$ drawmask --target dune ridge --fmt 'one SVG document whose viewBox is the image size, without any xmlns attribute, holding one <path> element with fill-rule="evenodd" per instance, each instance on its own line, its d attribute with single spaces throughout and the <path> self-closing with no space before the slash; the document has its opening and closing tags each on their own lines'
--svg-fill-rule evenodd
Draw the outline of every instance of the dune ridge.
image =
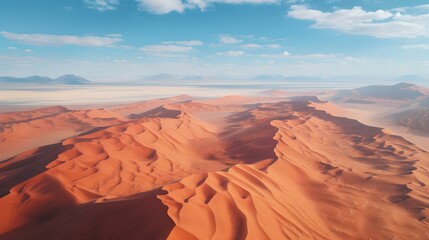
<svg viewBox="0 0 429 240">
<path fill-rule="evenodd" d="M 61 153 L 54 159 L 46 165 L 47 170 L 19 184 L 11 189 L 11 193 L 0 200 L 0 209 L 15 215 L 21 211 L 23 216 L 27 216 L 24 206 L 28 203 L 24 202 L 33 195 L 40 196 L 39 190 L 54 188 L 58 185 L 63 186 L 62 194 L 58 191 L 57 195 L 64 195 L 67 200 L 64 206 L 74 203 L 82 203 L 109 198 L 125 197 L 134 194 L 151 190 L 190 174 L 199 172 L 202 165 L 206 169 L 220 169 L 225 167 L 215 147 L 210 146 L 218 144 L 209 125 L 199 121 L 186 113 L 181 113 L 175 118 L 144 118 L 66 140 L 62 142 Z M 26 223 L 29 219 L 19 219 L 3 225 L 11 228 Z M 38 205 L 48 203 L 54 199 L 46 196 L 46 199 L 32 200 L 30 204 Z M 4 173 L 8 178 L 16 178 L 14 168 Z M 36 215 L 50 215 L 48 210 L 41 208 Z M 2 219 L 6 221 L 10 220 L 12 216 Z M 218 161 L 210 161 L 214 157 Z"/>
<path fill-rule="evenodd" d="M 278 159 L 259 161 L 254 165 L 242 164 L 236 165 L 228 170 L 190 176 L 177 183 L 163 187 L 169 194 L 159 197 L 169 208 L 168 213 L 176 225 L 168 239 L 342 239 L 346 238 L 359 239 L 363 232 L 370 238 L 424 239 L 428 237 L 426 221 L 428 202 L 423 196 L 429 196 L 425 184 L 428 180 L 426 171 L 429 168 L 416 159 L 424 159 L 428 154 L 405 140 L 385 133 L 382 129 L 365 126 L 356 121 L 332 116 L 323 111 L 316 111 L 305 104 L 278 103 L 265 105 L 258 109 L 243 113 L 261 119 L 261 111 L 267 119 L 280 118 L 280 120 L 271 120 L 270 124 L 277 129 L 274 139 L 278 142 L 274 150 Z M 279 111 L 283 111 L 289 107 L 291 116 L 275 115 Z M 338 146 L 352 148 L 341 155 L 336 150 Z M 358 136 L 360 132 L 368 133 L 363 136 Z M 389 164 L 390 168 L 382 169 Z M 362 156 L 370 157 L 364 160 Z"/>
<path fill-rule="evenodd" d="M 0 161 L 5 160 L 17 154 L 30 149 L 50 144 L 56 143 L 63 139 L 74 136 L 98 127 L 106 127 L 122 123 L 126 120 L 116 113 L 103 109 L 81 110 L 73 110 L 63 107 L 50 107 L 41 109 L 14 113 L 10 113 L 0 114 L 0 150 L 1 154 Z"/>
</svg>

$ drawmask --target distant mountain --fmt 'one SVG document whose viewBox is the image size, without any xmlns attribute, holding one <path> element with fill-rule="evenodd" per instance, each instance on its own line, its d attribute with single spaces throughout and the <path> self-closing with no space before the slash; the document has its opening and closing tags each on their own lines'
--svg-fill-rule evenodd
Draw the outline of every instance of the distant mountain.
<svg viewBox="0 0 429 240">
<path fill-rule="evenodd" d="M 404 82 L 416 84 L 418 85 L 429 86 L 429 79 L 424 78 L 416 75 L 403 75 L 403 76 L 396 78 L 391 79 L 391 81 L 398 82 Z"/>
<path fill-rule="evenodd" d="M 91 83 L 92 82 L 82 77 L 73 75 L 65 75 L 59 77 L 55 79 L 52 79 L 48 77 L 40 76 L 33 76 L 21 78 L 13 77 L 0 77 L 0 83 L 18 83 L 25 84 L 23 83 L 30 84 L 54 84 L 75 85 L 82 85 Z"/>
<path fill-rule="evenodd" d="M 261 81 L 319 81 L 324 79 L 322 78 L 313 77 L 303 76 L 292 76 L 274 75 L 260 75 L 253 78 L 252 79 L 252 80 Z"/>
<path fill-rule="evenodd" d="M 64 75 L 59 77 L 55 79 L 55 83 L 69 85 L 79 85 L 88 84 L 92 82 L 84 78 L 79 76 L 73 75 L 67 74 L 69 75 Z"/>
<path fill-rule="evenodd" d="M 277 89 L 270 89 L 272 90 L 268 90 L 260 92 L 260 94 L 262 94 L 272 96 L 285 96 L 288 92 L 283 90 Z"/>
<path fill-rule="evenodd" d="M 163 80 L 161 81 L 168 80 L 174 80 L 179 79 L 178 77 L 167 73 L 163 73 L 163 74 L 154 75 L 145 77 L 141 80 Z"/>
<path fill-rule="evenodd" d="M 32 76 L 28 77 L 21 78 L 11 77 L 0 77 L 0 82 L 9 83 L 24 83 L 43 84 L 50 84 L 53 80 L 47 77 L 37 76 Z"/>
<path fill-rule="evenodd" d="M 394 85 L 377 85 L 367 86 L 350 90 L 341 90 L 334 96 L 332 100 L 336 101 L 354 103 L 372 103 L 378 101 L 407 101 L 416 100 L 429 95 L 429 89 L 424 87 L 418 86 L 414 84 L 410 83 L 405 83 L 404 82 Z"/>
</svg>

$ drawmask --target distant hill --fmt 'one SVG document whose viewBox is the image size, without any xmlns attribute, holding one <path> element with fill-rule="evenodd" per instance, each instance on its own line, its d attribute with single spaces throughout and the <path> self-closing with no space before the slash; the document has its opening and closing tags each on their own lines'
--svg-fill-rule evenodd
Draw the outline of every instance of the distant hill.
<svg viewBox="0 0 429 240">
<path fill-rule="evenodd" d="M 59 83 L 67 85 L 77 85 L 88 84 L 92 82 L 84 78 L 79 76 L 73 75 L 67 74 L 69 75 L 64 75 L 59 77 L 54 80 L 56 82 L 54 83 Z"/>
<path fill-rule="evenodd" d="M 313 77 L 303 76 L 292 76 L 274 75 L 260 75 L 253 78 L 252 79 L 252 80 L 261 81 L 318 81 L 325 80 L 322 78 Z"/>
<path fill-rule="evenodd" d="M 272 90 L 268 90 L 260 92 L 260 94 L 272 96 L 285 96 L 287 93 L 288 92 L 283 90 L 277 89 L 270 89 Z"/>
<path fill-rule="evenodd" d="M 341 90 L 334 96 L 332 100 L 336 101 L 354 103 L 371 103 L 379 101 L 404 101 L 415 100 L 423 97 L 429 95 L 429 89 L 427 88 L 416 85 L 415 84 L 402 82 L 398 84 L 392 85 L 377 85 L 367 86 L 350 90 Z"/>
<path fill-rule="evenodd" d="M 74 85 L 80 85 L 89 84 L 92 82 L 80 76 L 70 75 L 67 75 L 61 76 L 55 79 L 52 79 L 48 77 L 40 76 L 33 76 L 21 78 L 13 77 L 0 77 L 0 83 L 13 83 L 40 84 L 53 84 Z"/>
<path fill-rule="evenodd" d="M 429 96 L 419 101 L 411 104 L 407 104 L 402 107 L 397 109 L 393 112 L 385 115 L 380 118 L 381 120 L 389 122 L 397 126 L 404 127 L 418 135 L 425 136 L 425 137 L 429 136 Z"/>
<path fill-rule="evenodd" d="M 28 77 L 21 78 L 11 77 L 0 77 L 0 82 L 7 83 L 25 83 L 44 84 L 49 84 L 53 81 L 51 78 L 39 76 L 32 76 Z"/>
<path fill-rule="evenodd" d="M 179 77 L 167 73 L 163 73 L 163 74 L 154 75 L 145 77 L 141 80 L 149 80 L 154 81 L 152 80 L 158 81 L 171 80 L 175 80 L 179 79 Z"/>
<path fill-rule="evenodd" d="M 396 78 L 391 79 L 391 81 L 396 82 L 404 82 L 416 84 L 418 85 L 429 86 L 429 79 L 424 78 L 416 75 L 403 75 L 403 76 Z"/>
</svg>

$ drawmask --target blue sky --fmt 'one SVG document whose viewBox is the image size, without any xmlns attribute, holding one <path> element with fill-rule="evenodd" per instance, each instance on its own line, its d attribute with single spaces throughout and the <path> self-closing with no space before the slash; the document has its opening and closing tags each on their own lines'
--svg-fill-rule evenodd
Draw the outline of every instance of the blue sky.
<svg viewBox="0 0 429 240">
<path fill-rule="evenodd" d="M 98 81 L 116 81 L 163 73 L 186 75 L 212 75 L 245 76 L 280 74 L 287 76 L 379 76 L 392 77 L 407 74 L 417 74 L 429 78 L 429 1 L 376 0 L 164 0 L 0 0 L 0 75 L 22 76 L 39 75 L 54 77 L 68 73 L 77 74 Z"/>
</svg>

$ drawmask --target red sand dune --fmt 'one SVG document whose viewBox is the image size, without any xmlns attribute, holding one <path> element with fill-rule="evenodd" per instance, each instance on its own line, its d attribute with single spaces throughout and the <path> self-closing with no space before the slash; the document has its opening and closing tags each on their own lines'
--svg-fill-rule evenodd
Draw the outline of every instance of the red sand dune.
<svg viewBox="0 0 429 240">
<path fill-rule="evenodd" d="M 104 109 L 86 110 L 72 110 L 62 107 L 50 107 L 46 108 L 22 112 L 0 114 L 0 153 L 1 151 L 0 161 L 4 160 L 17 154 L 25 150 L 58 142 L 62 139 L 77 135 L 83 132 L 99 127 L 111 126 L 123 122 L 124 118 L 113 112 Z"/>
<path fill-rule="evenodd" d="M 277 157 L 277 161 L 260 161 L 254 166 L 241 164 L 229 169 L 228 172 L 213 172 L 191 176 L 177 183 L 164 187 L 170 194 L 160 197 L 169 208 L 168 213 L 177 225 L 170 235 L 171 239 L 190 239 L 189 235 L 197 239 L 241 239 L 246 237 L 253 239 L 359 239 L 363 237 L 373 239 L 385 239 L 391 237 L 402 239 L 424 239 L 428 238 L 427 225 L 428 190 L 426 186 L 428 179 L 428 164 L 420 160 L 429 158 L 429 154 L 423 151 L 401 138 L 384 133 L 381 129 L 365 126 L 356 121 L 332 116 L 323 111 L 316 111 L 304 104 L 281 103 L 273 105 L 267 105 L 252 111 L 251 115 L 256 123 L 261 121 L 260 117 L 279 118 L 270 124 L 277 129 L 274 139 L 278 142 L 274 150 Z M 289 108 L 290 112 L 289 116 L 276 114 Z"/>
<path fill-rule="evenodd" d="M 270 89 L 272 90 L 268 90 L 260 92 L 260 94 L 271 96 L 276 96 L 281 97 L 286 96 L 288 92 L 283 90 L 277 89 Z"/>
<path fill-rule="evenodd" d="M 161 106 L 170 103 L 182 102 L 187 101 L 194 99 L 193 97 L 183 94 L 185 95 L 180 95 L 172 97 L 166 98 L 156 99 L 134 103 L 113 107 L 110 110 L 118 113 L 125 117 L 128 117 L 133 114 L 140 114 L 142 113 Z"/>
<path fill-rule="evenodd" d="M 7 161 L 0 163 L 1 184 L 0 213 L 0 239 L 285 239 L 428 239 L 429 175 L 429 154 L 415 145 L 382 129 L 361 124 L 357 121 L 339 116 L 346 113 L 334 105 L 305 101 L 268 103 L 249 105 L 254 99 L 237 97 L 228 97 L 210 101 L 171 103 L 135 112 L 132 120 L 65 140 L 59 143 L 24 152 Z"/>
<path fill-rule="evenodd" d="M 202 102 L 212 105 L 235 105 L 250 104 L 259 103 L 265 100 L 266 102 L 266 98 L 260 97 L 238 96 L 240 95 L 228 95 L 230 96 L 226 96 L 214 99 L 209 99 Z"/>
<path fill-rule="evenodd" d="M 429 95 L 429 89 L 427 88 L 410 83 L 403 83 L 405 82 L 393 85 L 379 85 L 367 86 L 350 90 L 340 90 L 332 99 L 339 102 L 358 103 L 365 103 L 367 104 L 383 102 L 386 103 L 402 103 L 417 100 Z"/>
<path fill-rule="evenodd" d="M 404 127 L 410 131 L 418 135 L 425 136 L 429 136 L 429 97 L 422 100 L 412 104 L 408 104 L 400 108 L 396 109 L 392 112 L 387 114 L 379 119 L 385 121 L 397 126 Z"/>
</svg>

